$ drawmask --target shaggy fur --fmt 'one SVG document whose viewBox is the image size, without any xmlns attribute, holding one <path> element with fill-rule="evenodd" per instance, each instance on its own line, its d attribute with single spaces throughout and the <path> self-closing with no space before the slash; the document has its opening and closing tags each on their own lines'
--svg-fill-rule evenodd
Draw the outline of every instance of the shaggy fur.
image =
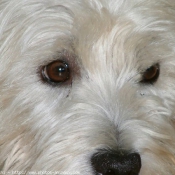
<svg viewBox="0 0 175 175">
<path fill-rule="evenodd" d="M 21 171 L 25 174 L 32 172 L 45 171 L 45 174 L 50 171 L 70 174 L 95 175 L 91 162 L 92 155 L 100 149 L 111 150 L 125 150 L 139 153 L 141 158 L 141 169 L 139 175 L 175 175 L 175 169 L 175 0 L 169 0 L 0 0 L 0 165 L 1 173 L 16 174 L 12 171 Z M 41 77 L 39 68 L 65 56 L 70 67 L 72 78 L 71 82 L 54 85 L 44 82 Z M 160 74 L 157 81 L 151 84 L 141 82 L 143 72 L 156 63 L 160 64 Z"/>
</svg>

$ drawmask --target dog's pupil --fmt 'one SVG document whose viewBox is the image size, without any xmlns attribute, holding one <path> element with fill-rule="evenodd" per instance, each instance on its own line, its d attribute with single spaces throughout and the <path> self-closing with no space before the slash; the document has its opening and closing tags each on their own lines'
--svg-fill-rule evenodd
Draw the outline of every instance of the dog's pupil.
<svg viewBox="0 0 175 175">
<path fill-rule="evenodd" d="M 142 81 L 140 82 L 147 83 L 153 83 L 158 79 L 159 75 L 159 64 L 156 64 L 154 65 L 149 68 L 144 72 Z"/>
<path fill-rule="evenodd" d="M 145 78 L 150 79 L 154 77 L 157 71 L 157 68 L 155 66 L 151 66 L 153 67 L 148 68 L 145 75 Z"/>
<path fill-rule="evenodd" d="M 49 65 L 48 70 L 48 74 L 50 79 L 56 82 L 61 82 L 66 81 L 69 77 L 69 71 L 68 66 L 65 62 L 59 61 L 55 62 L 54 62 Z"/>
<path fill-rule="evenodd" d="M 57 71 L 60 73 L 61 73 L 65 72 L 66 68 L 65 67 L 61 65 L 62 66 L 57 67 Z"/>
<path fill-rule="evenodd" d="M 67 66 L 63 64 L 59 64 L 61 65 L 55 65 L 57 66 L 52 69 L 54 70 L 52 70 L 55 75 L 58 76 L 62 77 L 62 76 L 66 75 L 66 74 L 68 70 L 67 71 Z"/>
<path fill-rule="evenodd" d="M 58 60 L 58 61 L 51 62 L 51 63 L 46 66 L 43 67 L 42 71 L 42 75 L 44 80 L 50 83 L 50 82 L 59 83 L 64 82 L 68 80 L 70 76 L 69 71 L 69 67 L 67 63 L 63 61 Z"/>
</svg>

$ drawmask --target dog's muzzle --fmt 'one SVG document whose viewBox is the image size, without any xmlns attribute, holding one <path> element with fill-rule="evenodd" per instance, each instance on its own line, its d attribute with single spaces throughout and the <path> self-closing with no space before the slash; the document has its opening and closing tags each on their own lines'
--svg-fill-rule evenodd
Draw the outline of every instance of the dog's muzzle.
<svg viewBox="0 0 175 175">
<path fill-rule="evenodd" d="M 91 160 L 92 166 L 96 174 L 97 175 L 139 175 L 139 174 L 141 167 L 141 159 L 139 154 L 137 153 L 132 153 L 128 154 L 127 152 L 105 151 L 99 151 L 92 156 Z"/>
</svg>

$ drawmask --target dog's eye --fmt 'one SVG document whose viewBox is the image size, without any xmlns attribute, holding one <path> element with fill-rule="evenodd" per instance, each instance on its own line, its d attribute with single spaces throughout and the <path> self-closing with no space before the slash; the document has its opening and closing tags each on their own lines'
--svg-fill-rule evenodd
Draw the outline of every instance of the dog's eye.
<svg viewBox="0 0 175 175">
<path fill-rule="evenodd" d="M 64 61 L 59 60 L 57 61 L 51 62 L 51 63 L 47 65 L 42 67 L 42 72 L 41 72 L 43 80 L 44 80 L 51 83 L 61 83 L 66 81 L 70 79 L 70 74 L 69 65 Z"/>
<path fill-rule="evenodd" d="M 157 78 L 158 80 L 160 70 L 159 65 L 160 64 L 156 64 L 150 67 L 143 73 L 141 82 L 144 83 L 152 83 L 156 82 Z"/>
</svg>

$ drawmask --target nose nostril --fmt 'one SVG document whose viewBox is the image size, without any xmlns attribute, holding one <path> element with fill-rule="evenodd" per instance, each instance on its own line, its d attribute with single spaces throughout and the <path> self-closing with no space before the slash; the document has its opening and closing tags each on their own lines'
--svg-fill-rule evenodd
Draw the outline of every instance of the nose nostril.
<svg viewBox="0 0 175 175">
<path fill-rule="evenodd" d="M 103 174 L 105 175 L 117 175 L 114 170 L 110 169 L 108 169 L 106 173 Z"/>
</svg>

